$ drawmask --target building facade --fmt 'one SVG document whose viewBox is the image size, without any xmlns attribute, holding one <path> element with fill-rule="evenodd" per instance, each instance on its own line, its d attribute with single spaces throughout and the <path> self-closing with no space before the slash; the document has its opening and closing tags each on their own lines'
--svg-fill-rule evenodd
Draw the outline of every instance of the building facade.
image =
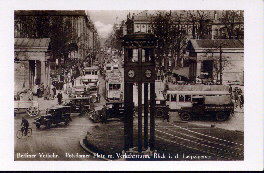
<svg viewBox="0 0 264 173">
<path fill-rule="evenodd" d="M 15 93 L 22 92 L 29 89 L 33 91 L 36 86 L 43 83 L 44 87 L 50 86 L 50 68 L 48 63 L 50 56 L 48 50 L 50 39 L 48 38 L 35 39 L 33 38 L 15 38 L 15 45 L 14 43 L 15 51 L 15 59 L 14 63 L 15 75 L 14 73 L 15 79 Z"/>
<path fill-rule="evenodd" d="M 235 83 L 244 84 L 244 44 L 243 40 L 227 39 L 210 40 L 202 39 L 201 40 L 197 39 L 191 39 L 188 43 L 187 50 L 189 54 L 188 59 L 186 59 L 186 64 L 189 68 L 189 78 L 194 81 L 197 80 L 214 81 L 216 82 L 221 80 L 221 74 L 222 76 L 222 84 L 230 84 Z"/>
<path fill-rule="evenodd" d="M 96 53 L 96 49 L 98 49 L 98 35 L 93 23 L 90 18 L 88 14 L 83 10 L 68 11 L 62 10 L 55 11 L 47 10 L 41 11 L 37 10 L 25 11 L 19 10 L 15 12 L 15 29 L 14 34 L 15 38 L 30 38 L 35 39 L 48 38 L 50 39 L 49 48 L 48 46 L 50 57 L 47 63 L 49 63 L 51 77 L 55 80 L 64 81 L 68 79 L 68 73 L 71 73 L 70 76 L 74 75 L 78 75 L 81 70 L 83 62 L 87 62 L 92 63 Z M 73 64 L 75 65 L 73 68 Z"/>
</svg>

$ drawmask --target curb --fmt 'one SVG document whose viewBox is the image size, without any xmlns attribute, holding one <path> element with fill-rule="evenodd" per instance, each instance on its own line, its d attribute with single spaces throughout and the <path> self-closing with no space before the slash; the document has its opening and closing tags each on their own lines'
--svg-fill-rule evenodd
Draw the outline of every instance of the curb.
<svg viewBox="0 0 264 173">
<path fill-rule="evenodd" d="M 89 153 L 93 155 L 96 155 L 96 153 L 94 152 L 85 145 L 83 141 L 87 139 L 84 138 L 80 140 L 80 144 L 83 149 Z M 110 159 L 102 158 L 97 158 L 105 161 L 112 161 Z"/>
<path fill-rule="evenodd" d="M 83 141 L 87 139 L 84 138 L 80 140 L 80 144 L 83 149 L 89 153 L 93 155 L 94 155 L 98 154 L 94 152 L 85 145 Z M 105 158 L 97 158 L 105 161 L 125 161 L 125 159 L 117 159 L 113 160 Z"/>
</svg>

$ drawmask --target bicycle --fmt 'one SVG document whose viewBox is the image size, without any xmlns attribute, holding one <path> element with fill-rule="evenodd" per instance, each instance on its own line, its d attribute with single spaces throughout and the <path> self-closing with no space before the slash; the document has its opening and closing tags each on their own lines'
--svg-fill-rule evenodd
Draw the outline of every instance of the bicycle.
<svg viewBox="0 0 264 173">
<path fill-rule="evenodd" d="M 29 127 L 27 131 L 26 134 L 24 130 L 23 129 L 22 131 L 23 127 L 19 130 L 18 130 L 16 135 L 18 139 L 21 139 L 23 137 L 27 137 L 25 136 L 30 137 L 32 134 L 32 129 L 30 128 Z"/>
</svg>

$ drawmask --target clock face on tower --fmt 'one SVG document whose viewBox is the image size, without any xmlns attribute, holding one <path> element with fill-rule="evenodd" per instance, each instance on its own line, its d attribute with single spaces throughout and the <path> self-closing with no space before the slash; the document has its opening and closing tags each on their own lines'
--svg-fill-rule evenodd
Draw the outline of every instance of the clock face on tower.
<svg viewBox="0 0 264 173">
<path fill-rule="evenodd" d="M 135 74 L 134 70 L 129 70 L 128 72 L 128 76 L 131 78 L 132 78 L 136 75 Z"/>
<path fill-rule="evenodd" d="M 151 70 L 146 70 L 145 72 L 145 76 L 148 78 L 150 78 L 152 74 Z"/>
</svg>

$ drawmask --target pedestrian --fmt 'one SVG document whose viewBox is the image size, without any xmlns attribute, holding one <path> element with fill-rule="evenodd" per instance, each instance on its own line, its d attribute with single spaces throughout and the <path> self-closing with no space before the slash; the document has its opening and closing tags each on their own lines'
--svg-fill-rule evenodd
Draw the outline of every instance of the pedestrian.
<svg viewBox="0 0 264 173">
<path fill-rule="evenodd" d="M 169 109 L 168 104 L 163 111 L 163 121 L 167 120 L 168 123 L 169 121 Z"/>
<path fill-rule="evenodd" d="M 33 100 L 33 93 L 31 89 L 29 89 L 28 92 L 29 96 L 29 100 Z"/>
<path fill-rule="evenodd" d="M 244 105 L 244 97 L 242 93 L 240 96 L 240 107 L 241 109 Z"/>
<path fill-rule="evenodd" d="M 58 104 L 61 105 L 63 97 L 61 92 L 60 90 L 57 96 L 58 100 Z"/>
<path fill-rule="evenodd" d="M 233 97 L 232 86 L 230 84 L 229 87 L 229 92 L 231 96 L 232 99 Z"/>
<path fill-rule="evenodd" d="M 56 96 L 56 87 L 55 87 L 52 85 L 53 88 L 52 89 L 54 97 Z"/>
<path fill-rule="evenodd" d="M 72 86 L 73 88 L 74 85 L 74 79 L 71 80 Z"/>
<path fill-rule="evenodd" d="M 49 86 L 46 86 L 45 90 L 44 93 L 45 91 L 45 96 L 46 100 L 49 100 L 50 96 L 50 90 Z"/>
<path fill-rule="evenodd" d="M 33 87 L 33 95 L 36 96 L 37 96 L 38 87 L 39 86 L 35 85 Z"/>
<path fill-rule="evenodd" d="M 38 84 L 37 91 L 37 97 L 40 98 L 41 97 L 41 93 L 40 86 Z"/>
<path fill-rule="evenodd" d="M 104 105 L 102 109 L 101 116 L 101 121 L 103 125 L 105 123 L 106 125 L 107 121 L 107 116 L 106 112 L 107 108 L 106 110 L 106 105 Z"/>
<path fill-rule="evenodd" d="M 41 94 L 40 96 L 41 98 L 44 94 L 44 84 L 42 82 L 40 85 L 40 90 Z"/>
<path fill-rule="evenodd" d="M 238 88 L 236 86 L 234 93 L 235 107 L 237 107 L 239 97 L 238 92 Z"/>
<path fill-rule="evenodd" d="M 28 132 L 29 124 L 28 120 L 24 117 L 22 117 L 21 128 L 22 133 L 26 136 Z"/>
</svg>

